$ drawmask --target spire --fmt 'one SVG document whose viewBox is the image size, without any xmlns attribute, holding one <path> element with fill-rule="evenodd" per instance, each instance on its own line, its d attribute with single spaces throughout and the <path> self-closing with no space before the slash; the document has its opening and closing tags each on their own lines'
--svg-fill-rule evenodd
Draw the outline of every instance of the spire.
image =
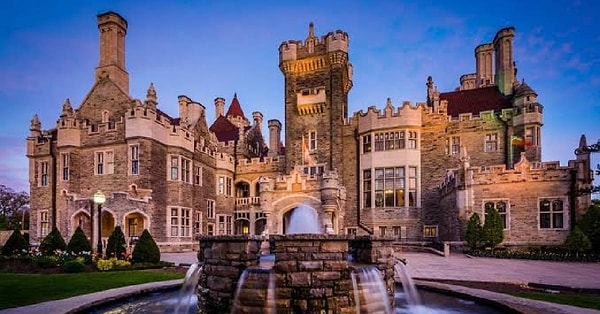
<svg viewBox="0 0 600 314">
<path fill-rule="evenodd" d="M 73 115 L 73 109 L 71 105 L 70 100 L 69 98 L 66 98 L 62 108 L 62 112 L 61 116 L 69 116 Z"/>
<path fill-rule="evenodd" d="M 237 97 L 237 93 L 234 93 L 234 97 L 226 114 L 227 119 L 228 118 L 232 116 L 235 117 L 240 117 L 244 119 L 246 119 L 240 104 Z"/>
<path fill-rule="evenodd" d="M 30 128 L 31 131 L 40 131 L 41 129 L 41 123 L 37 114 L 34 114 L 34 115 L 31 121 Z"/>
<path fill-rule="evenodd" d="M 314 33 L 314 24 L 315 23 L 311 22 L 309 24 L 309 31 L 308 38 L 314 38 L 316 37 Z"/>
</svg>

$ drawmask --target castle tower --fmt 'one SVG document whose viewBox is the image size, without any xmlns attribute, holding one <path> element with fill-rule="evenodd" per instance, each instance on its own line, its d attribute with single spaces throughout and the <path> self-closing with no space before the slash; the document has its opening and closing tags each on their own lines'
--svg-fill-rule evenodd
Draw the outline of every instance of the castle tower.
<svg viewBox="0 0 600 314">
<path fill-rule="evenodd" d="M 347 95 L 352 86 L 352 67 L 348 60 L 348 45 L 349 39 L 347 33 L 337 30 L 319 38 L 314 35 L 314 25 L 310 22 L 308 35 L 304 42 L 293 40 L 283 42 L 279 48 L 279 66 L 285 78 L 285 114 L 286 172 L 289 173 L 295 166 L 312 164 L 331 170 L 342 163 L 343 150 L 342 139 L 342 126 L 347 117 Z"/>
<path fill-rule="evenodd" d="M 111 12 L 108 12 L 97 15 L 98 28 L 100 33 L 100 49 L 99 64 L 95 71 L 96 79 L 107 77 L 109 78 L 126 93 L 129 94 L 129 77 L 125 67 L 125 37 L 127 29 L 127 21 L 117 13 Z"/>
<path fill-rule="evenodd" d="M 498 31 L 493 41 L 493 45 L 495 53 L 495 67 L 496 71 L 495 76 L 495 81 L 500 92 L 505 95 L 509 95 L 512 94 L 515 77 L 515 69 L 513 55 L 513 44 L 515 29 L 512 27 L 507 27 Z"/>
<path fill-rule="evenodd" d="M 494 47 L 492 44 L 489 43 L 480 45 L 475 48 L 476 68 L 476 86 L 480 87 L 492 85 L 494 84 L 493 57 Z"/>
<path fill-rule="evenodd" d="M 524 81 L 514 88 L 514 96 L 513 101 L 514 111 L 513 124 L 516 143 L 513 143 L 513 160 L 516 161 L 521 152 L 525 152 L 526 158 L 530 161 L 542 161 L 542 155 L 541 139 L 542 133 L 541 129 L 543 125 L 543 105 L 537 101 L 537 93 Z"/>
<path fill-rule="evenodd" d="M 280 121 L 275 119 L 271 120 L 268 120 L 269 136 L 269 151 L 268 156 L 275 156 L 279 154 L 280 148 L 280 141 L 281 129 L 282 125 Z"/>
</svg>

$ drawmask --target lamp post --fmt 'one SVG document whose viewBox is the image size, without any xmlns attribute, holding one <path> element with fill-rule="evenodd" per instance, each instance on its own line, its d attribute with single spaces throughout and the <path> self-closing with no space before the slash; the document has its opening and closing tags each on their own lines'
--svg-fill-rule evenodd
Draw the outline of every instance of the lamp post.
<svg viewBox="0 0 600 314">
<path fill-rule="evenodd" d="M 104 194 L 99 190 L 93 195 L 94 204 L 95 202 L 98 206 L 98 236 L 97 249 L 97 253 L 102 254 L 102 244 L 101 233 L 102 224 L 101 220 L 102 210 L 102 205 L 105 201 L 106 199 Z"/>
</svg>

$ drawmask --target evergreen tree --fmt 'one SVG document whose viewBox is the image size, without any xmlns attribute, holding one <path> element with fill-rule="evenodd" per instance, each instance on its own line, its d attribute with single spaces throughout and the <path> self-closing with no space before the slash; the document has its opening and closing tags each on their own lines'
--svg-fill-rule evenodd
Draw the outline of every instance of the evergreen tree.
<svg viewBox="0 0 600 314">
<path fill-rule="evenodd" d="M 594 200 L 592 205 L 588 208 L 586 212 L 582 217 L 579 223 L 581 230 L 588 238 L 591 243 L 593 251 L 600 254 L 600 201 Z"/>
<path fill-rule="evenodd" d="M 160 260 L 160 251 L 156 243 L 149 232 L 145 229 L 141 235 L 133 251 L 132 256 L 132 263 L 140 263 L 144 262 L 153 263 L 158 263 Z"/>
<path fill-rule="evenodd" d="M 115 257 L 118 259 L 123 259 L 125 255 L 126 249 L 126 243 L 125 238 L 120 226 L 116 226 L 115 228 L 109 237 L 106 250 L 106 257 Z"/>
<path fill-rule="evenodd" d="M 2 249 L 0 253 L 3 255 L 8 256 L 21 254 L 23 250 L 28 250 L 28 245 L 27 241 L 26 241 L 18 228 L 16 228 L 6 242 Z"/>
<path fill-rule="evenodd" d="M 493 209 L 487 209 L 486 212 L 485 221 L 483 227 L 483 239 L 486 245 L 492 248 L 494 248 L 503 241 L 503 226 L 502 219 L 497 210 Z"/>
<path fill-rule="evenodd" d="M 579 227 L 575 227 L 570 233 L 567 238 L 565 244 L 568 249 L 574 252 L 579 253 L 584 253 L 592 249 L 592 244 L 588 238 L 582 231 Z"/>
<path fill-rule="evenodd" d="M 481 247 L 482 243 L 483 231 L 480 218 L 478 213 L 473 213 L 469 219 L 466 231 L 465 240 L 469 246 L 471 250 L 475 250 Z"/>
<path fill-rule="evenodd" d="M 43 239 L 40 245 L 40 251 L 47 255 L 54 255 L 56 250 L 62 250 L 62 251 L 66 250 L 67 246 L 59 230 L 55 227 L 53 227 L 52 231 Z"/>
<path fill-rule="evenodd" d="M 67 250 L 72 253 L 79 254 L 83 252 L 91 252 L 92 250 L 91 244 L 81 227 L 77 227 L 70 240 L 67 246 Z"/>
</svg>

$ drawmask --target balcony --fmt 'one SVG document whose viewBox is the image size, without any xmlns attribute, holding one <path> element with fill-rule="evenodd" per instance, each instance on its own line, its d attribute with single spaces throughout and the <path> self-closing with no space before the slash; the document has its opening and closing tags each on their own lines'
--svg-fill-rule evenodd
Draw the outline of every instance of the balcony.
<svg viewBox="0 0 600 314">
<path fill-rule="evenodd" d="M 236 200 L 236 209 L 238 209 L 242 207 L 248 207 L 252 205 L 260 205 L 260 198 L 259 196 L 255 196 L 253 197 L 237 197 Z"/>
</svg>

